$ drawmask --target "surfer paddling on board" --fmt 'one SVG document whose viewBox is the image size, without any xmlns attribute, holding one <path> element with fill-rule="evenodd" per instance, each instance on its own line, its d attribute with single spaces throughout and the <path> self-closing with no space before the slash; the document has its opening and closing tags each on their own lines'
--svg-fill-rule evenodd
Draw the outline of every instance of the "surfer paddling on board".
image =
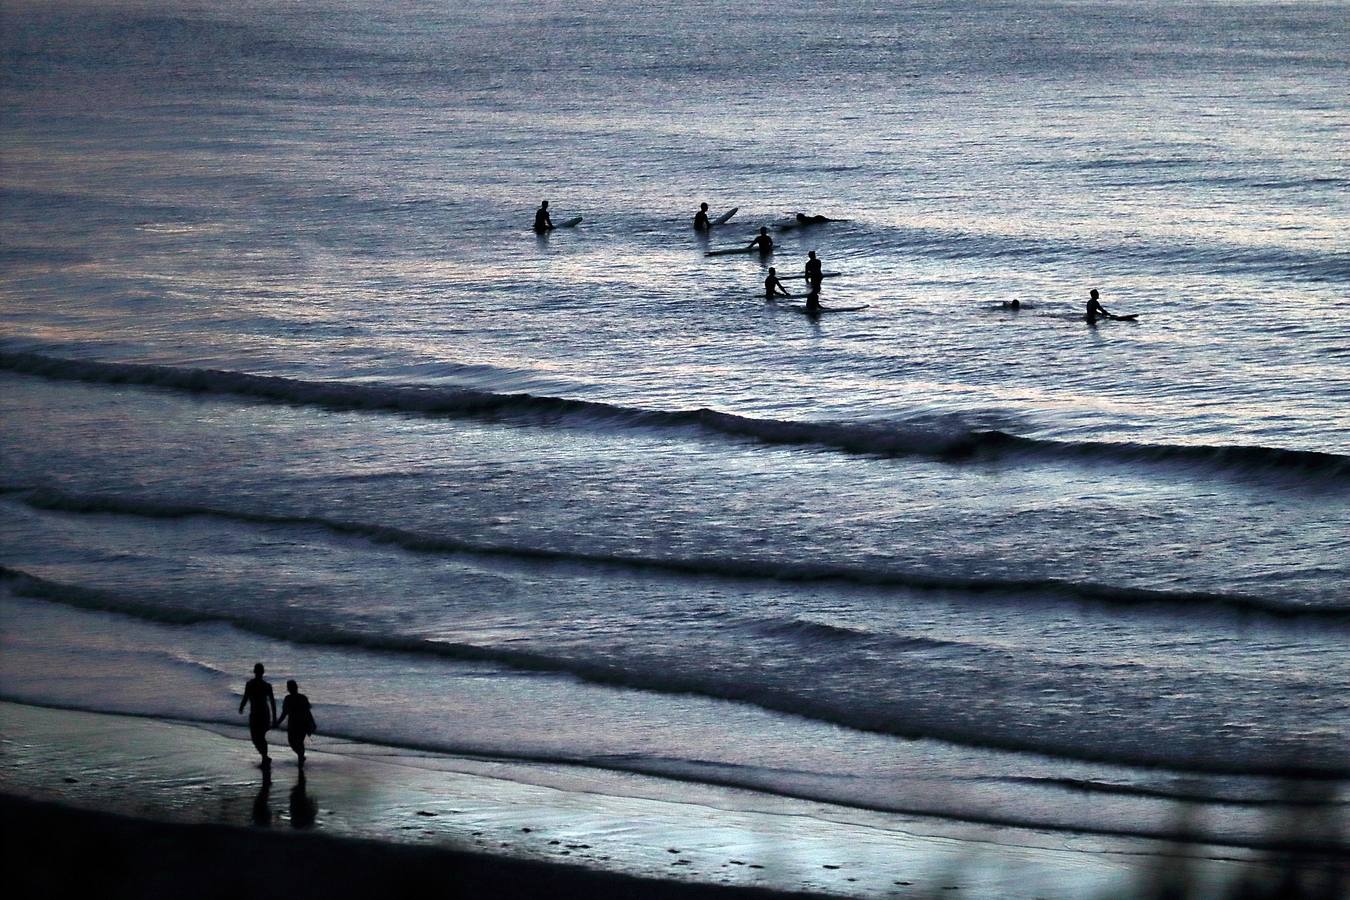
<svg viewBox="0 0 1350 900">
<path fill-rule="evenodd" d="M 266 736 L 268 730 L 275 725 L 277 714 L 273 688 L 262 677 L 265 670 L 263 664 L 258 663 L 253 667 L 254 677 L 246 683 L 239 709 L 240 714 L 249 706 L 249 727 L 251 740 L 262 758 L 262 768 L 269 769 L 271 764 Z"/>
<path fill-rule="evenodd" d="M 545 199 L 536 211 L 534 221 L 533 230 L 540 235 L 554 229 L 549 210 L 549 202 Z"/>
<path fill-rule="evenodd" d="M 694 218 L 693 225 L 695 231 L 702 233 L 706 233 L 711 230 L 711 225 L 708 214 L 708 203 L 702 202 L 700 207 Z"/>
<path fill-rule="evenodd" d="M 747 246 L 747 250 L 753 250 L 758 249 L 761 255 L 767 255 L 773 252 L 773 240 L 769 235 L 767 227 L 761 227 L 759 233 Z"/>
<path fill-rule="evenodd" d="M 819 214 L 809 216 L 798 211 L 795 215 L 795 221 L 798 226 L 803 226 L 826 223 L 841 220 L 835 220 Z"/>
<path fill-rule="evenodd" d="M 786 291 L 782 283 L 777 275 L 775 267 L 770 267 L 764 282 L 765 296 L 765 300 L 770 301 L 774 300 L 778 297 L 791 297 L 792 295 Z"/>
</svg>

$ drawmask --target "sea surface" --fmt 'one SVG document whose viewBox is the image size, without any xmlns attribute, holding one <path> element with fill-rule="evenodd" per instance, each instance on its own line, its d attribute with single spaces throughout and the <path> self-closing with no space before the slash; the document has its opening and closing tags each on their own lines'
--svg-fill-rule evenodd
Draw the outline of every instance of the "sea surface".
<svg viewBox="0 0 1350 900">
<path fill-rule="evenodd" d="M 1338 2 L 718 2 L 2 0 L 0 38 L 0 700 L 229 724 L 254 661 L 278 684 L 297 677 L 324 734 L 404 748 L 636 772 L 865 808 L 1070 833 L 1173 835 L 1179 824 L 1214 842 L 1257 847 L 1290 809 L 1345 835 L 1350 779 L 1350 5 Z M 867 309 L 810 317 L 761 295 L 766 266 L 796 275 L 813 248 L 829 270 L 823 304 Z M 777 231 L 774 256 L 706 257 L 802 211 L 847 221 Z M 582 225 L 537 237 L 529 227 L 540 200 Z M 703 239 L 689 227 L 700 201 L 736 217 Z M 1089 288 L 1131 322 L 1082 320 Z"/>
</svg>

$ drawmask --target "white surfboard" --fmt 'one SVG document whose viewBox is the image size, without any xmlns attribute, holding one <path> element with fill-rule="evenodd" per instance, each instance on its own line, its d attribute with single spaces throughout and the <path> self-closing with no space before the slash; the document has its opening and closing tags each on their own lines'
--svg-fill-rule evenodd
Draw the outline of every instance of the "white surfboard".
<svg viewBox="0 0 1350 900">
<path fill-rule="evenodd" d="M 729 221 L 738 211 L 740 207 L 732 207 L 731 209 L 719 216 L 710 223 L 715 226 L 722 225 Z"/>
</svg>

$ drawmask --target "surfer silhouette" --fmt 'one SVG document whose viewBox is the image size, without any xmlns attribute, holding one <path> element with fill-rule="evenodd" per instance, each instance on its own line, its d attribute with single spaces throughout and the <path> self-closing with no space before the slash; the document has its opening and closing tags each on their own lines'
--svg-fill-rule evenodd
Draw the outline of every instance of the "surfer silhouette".
<svg viewBox="0 0 1350 900">
<path fill-rule="evenodd" d="M 808 216 L 798 211 L 795 215 L 796 222 L 800 226 L 819 224 L 836 221 L 825 216 L 817 214 Z"/>
<path fill-rule="evenodd" d="M 700 207 L 694 218 L 693 225 L 694 229 L 699 232 L 708 232 L 711 227 L 710 221 L 708 215 L 708 204 L 705 202 L 700 204 Z"/>
<path fill-rule="evenodd" d="M 822 308 L 819 298 L 819 287 L 813 285 L 810 291 L 805 298 L 805 312 L 810 315 L 817 315 L 822 312 Z"/>
<path fill-rule="evenodd" d="M 1009 301 L 1003 301 L 1001 305 L 1002 309 L 1016 310 L 1020 310 L 1022 305 L 1019 299 L 1015 298 Z"/>
<path fill-rule="evenodd" d="M 769 235 L 767 227 L 761 227 L 759 233 L 747 246 L 747 250 L 753 250 L 757 248 L 761 254 L 766 255 L 773 251 L 773 240 Z"/>
<path fill-rule="evenodd" d="M 276 706 L 272 686 L 262 678 L 265 668 L 260 662 L 253 667 L 254 677 L 246 683 L 239 708 L 240 715 L 244 713 L 245 706 L 249 706 L 249 726 L 251 741 L 261 756 L 263 768 L 269 767 L 271 762 L 266 737 L 267 732 L 276 722 Z"/>
<path fill-rule="evenodd" d="M 779 297 L 791 297 L 791 294 L 787 292 L 777 275 L 775 267 L 770 267 L 764 282 L 765 296 L 765 300 L 773 300 Z"/>
<path fill-rule="evenodd" d="M 818 258 L 816 250 L 808 252 L 808 260 L 805 265 L 805 278 L 811 289 L 811 293 L 817 295 L 823 282 L 822 261 Z"/>
<path fill-rule="evenodd" d="M 297 755 L 299 768 L 303 769 L 305 758 L 304 740 L 315 733 L 316 725 L 307 696 L 298 692 L 298 683 L 293 679 L 286 682 L 288 694 L 283 700 L 281 716 L 274 723 L 278 727 L 289 718 L 288 729 L 288 743 Z"/>
<path fill-rule="evenodd" d="M 1097 289 L 1090 289 L 1090 298 L 1086 306 L 1085 321 L 1090 325 L 1095 324 L 1099 317 L 1111 318 L 1113 316 L 1099 303 L 1099 293 Z"/>
<path fill-rule="evenodd" d="M 554 228 L 549 211 L 549 202 L 544 199 L 535 214 L 533 229 L 536 233 L 544 233 Z"/>
</svg>

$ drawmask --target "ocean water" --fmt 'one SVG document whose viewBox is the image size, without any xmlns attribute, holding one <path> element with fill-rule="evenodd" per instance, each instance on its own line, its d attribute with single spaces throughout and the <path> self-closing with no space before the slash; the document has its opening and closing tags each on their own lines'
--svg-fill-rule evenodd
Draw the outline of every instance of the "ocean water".
<svg viewBox="0 0 1350 900">
<path fill-rule="evenodd" d="M 1189 800 L 1192 827 L 1213 842 L 1260 846 L 1273 808 L 1318 809 L 1345 827 L 1350 767 L 1350 157 L 1350 7 L 1343 3 L 796 2 L 763 7 L 709 2 L 33 2 L 3 0 L 0 58 L 0 699 L 227 723 L 254 660 L 302 683 L 325 733 L 401 747 L 647 773 L 946 820 L 1021 824 L 1054 831 L 1168 835 Z M 822 302 L 867 309 L 812 318 L 761 297 L 765 266 L 796 274 L 813 248 L 832 272 Z M 778 232 L 774 257 L 705 257 L 801 210 L 848 221 Z M 536 237 L 528 227 L 542 198 L 583 225 Z M 701 201 L 738 215 L 706 239 L 689 227 Z M 1109 310 L 1139 319 L 1085 324 L 1083 303 L 1094 286 Z"/>
</svg>

